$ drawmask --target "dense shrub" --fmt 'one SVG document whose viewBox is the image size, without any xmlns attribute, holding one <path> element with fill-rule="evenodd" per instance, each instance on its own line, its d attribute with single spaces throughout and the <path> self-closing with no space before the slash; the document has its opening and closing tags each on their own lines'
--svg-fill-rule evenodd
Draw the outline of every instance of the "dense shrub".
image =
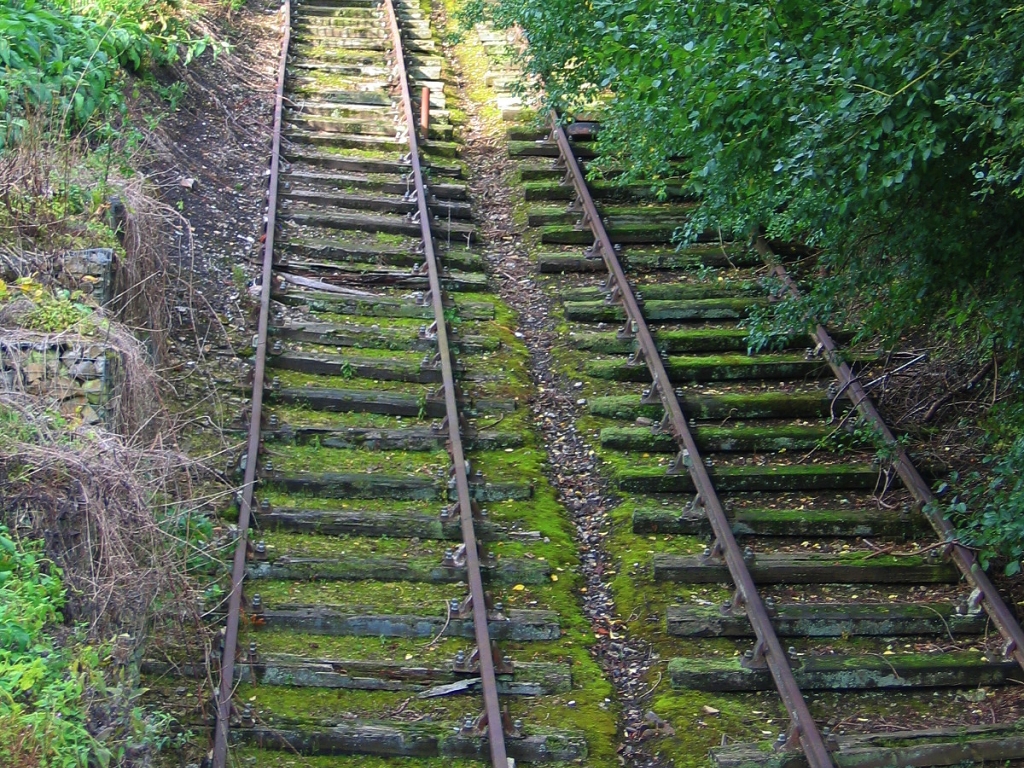
<svg viewBox="0 0 1024 768">
<path fill-rule="evenodd" d="M 17 139 L 26 126 L 27 112 L 40 112 L 60 126 L 79 127 L 111 109 L 123 106 L 122 81 L 126 71 L 138 71 L 150 64 L 166 64 L 202 53 L 209 41 L 190 37 L 169 2 L 136 0 L 10 0 L 0 5 L 0 66 L 5 74 L 0 83 L 0 148 Z"/>
<path fill-rule="evenodd" d="M 919 329 L 978 361 L 997 359 L 1001 395 L 1022 399 L 1020 344 L 1024 330 L 1024 6 L 1002 0 L 854 0 L 842 3 L 643 0 L 482 0 L 475 12 L 488 12 L 500 26 L 519 25 L 530 44 L 523 57 L 526 68 L 543 82 L 552 104 L 572 110 L 600 103 L 603 150 L 628 170 L 622 180 L 653 179 L 656 186 L 677 175 L 702 201 L 683 238 L 709 228 L 740 239 L 761 225 L 770 237 L 808 244 L 814 255 L 804 299 L 781 301 L 752 328 L 755 348 L 781 332 L 804 329 L 808 317 L 859 328 L 860 336 L 893 338 Z M 1024 516 L 1022 494 L 1002 496 L 1006 481 L 985 496 L 1019 517 Z M 1024 456 L 1014 456 L 1005 445 L 992 453 L 991 466 L 1024 468 Z M 984 545 L 1016 545 L 1016 531 L 992 529 Z"/>
</svg>

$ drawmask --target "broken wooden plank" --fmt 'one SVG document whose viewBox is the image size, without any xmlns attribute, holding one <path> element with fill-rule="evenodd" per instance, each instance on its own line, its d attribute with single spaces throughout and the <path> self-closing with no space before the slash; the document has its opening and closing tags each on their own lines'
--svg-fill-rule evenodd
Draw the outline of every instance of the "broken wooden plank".
<svg viewBox="0 0 1024 768">
<path fill-rule="evenodd" d="M 390 662 L 366 660 L 312 658 L 293 654 L 263 652 L 256 641 L 252 641 L 256 651 L 247 650 L 235 668 L 236 682 L 256 684 L 355 690 L 377 690 L 429 692 L 442 685 L 475 680 L 472 670 L 456 671 L 453 663 L 440 666 L 423 666 L 408 662 Z M 571 670 L 569 664 L 557 663 L 512 662 L 512 673 L 498 673 L 499 692 L 505 695 L 548 695 L 570 691 L 572 686 Z M 142 661 L 142 673 L 152 675 L 168 675 L 201 678 L 209 674 L 205 664 L 174 663 L 150 659 Z"/>
</svg>

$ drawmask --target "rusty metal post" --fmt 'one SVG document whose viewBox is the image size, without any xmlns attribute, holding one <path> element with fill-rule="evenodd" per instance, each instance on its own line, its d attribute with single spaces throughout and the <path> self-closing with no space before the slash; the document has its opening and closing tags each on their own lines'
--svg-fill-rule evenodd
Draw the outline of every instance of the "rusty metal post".
<svg viewBox="0 0 1024 768">
<path fill-rule="evenodd" d="M 421 92 L 420 115 L 420 121 L 421 135 L 425 140 L 428 135 L 429 123 L 430 101 L 430 90 L 428 86 L 423 86 Z"/>
</svg>

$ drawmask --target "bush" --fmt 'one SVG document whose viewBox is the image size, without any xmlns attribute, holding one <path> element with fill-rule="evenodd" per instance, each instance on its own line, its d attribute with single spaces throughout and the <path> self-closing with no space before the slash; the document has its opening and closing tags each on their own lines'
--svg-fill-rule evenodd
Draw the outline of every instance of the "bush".
<svg viewBox="0 0 1024 768">
<path fill-rule="evenodd" d="M 125 72 L 137 72 L 152 64 L 168 64 L 201 54 L 210 42 L 208 38 L 191 38 L 169 2 L 136 0 L 10 0 L 0 6 L 0 62 L 6 73 L 0 88 L 0 148 L 18 140 L 27 125 L 27 113 L 42 111 L 59 127 L 82 127 L 92 118 L 124 107 L 122 88 Z"/>
<path fill-rule="evenodd" d="M 951 481 L 961 491 L 944 504 L 944 512 L 956 526 L 963 542 L 978 549 L 981 562 L 986 569 L 992 560 L 1002 561 L 1006 575 L 1020 574 L 1024 557 L 1024 406 L 998 408 L 988 433 L 990 454 L 983 460 L 987 468 L 986 473 L 973 472 L 965 477 L 954 476 Z M 940 491 L 947 490 L 944 483 Z"/>
<path fill-rule="evenodd" d="M 501 26 L 519 25 L 530 42 L 522 63 L 543 82 L 551 103 L 570 112 L 600 103 L 602 129 L 597 140 L 605 155 L 627 172 L 618 177 L 624 184 L 645 179 L 662 188 L 675 176 L 701 200 L 680 239 L 710 230 L 743 240 L 758 226 L 771 238 L 808 245 L 803 299 L 784 298 L 752 320 L 751 347 L 760 348 L 783 336 L 806 331 L 810 319 L 858 329 L 858 339 L 881 337 L 890 342 L 918 330 L 976 368 L 983 361 L 996 361 L 1001 396 L 1023 400 L 1021 342 L 1024 332 L 1024 104 L 1024 6 L 1002 0 L 853 0 L 841 3 L 642 0 L 478 0 L 468 16 L 488 13 Z M 992 480 L 970 497 L 984 509 L 977 518 L 957 514 L 959 522 L 988 553 L 1004 544 L 1015 558 L 1024 540 L 1024 529 L 1006 518 L 1024 499 L 1012 473 L 1024 464 L 1017 441 L 991 452 Z"/>
</svg>

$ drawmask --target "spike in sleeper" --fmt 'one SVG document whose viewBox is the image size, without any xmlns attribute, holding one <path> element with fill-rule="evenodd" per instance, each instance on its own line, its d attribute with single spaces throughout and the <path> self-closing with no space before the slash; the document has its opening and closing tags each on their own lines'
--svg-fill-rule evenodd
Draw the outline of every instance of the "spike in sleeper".
<svg viewBox="0 0 1024 768">
<path fill-rule="evenodd" d="M 661 404 L 662 400 L 661 384 L 659 379 L 656 375 L 651 387 L 643 391 L 641 401 L 641 405 L 656 405 Z"/>
</svg>

